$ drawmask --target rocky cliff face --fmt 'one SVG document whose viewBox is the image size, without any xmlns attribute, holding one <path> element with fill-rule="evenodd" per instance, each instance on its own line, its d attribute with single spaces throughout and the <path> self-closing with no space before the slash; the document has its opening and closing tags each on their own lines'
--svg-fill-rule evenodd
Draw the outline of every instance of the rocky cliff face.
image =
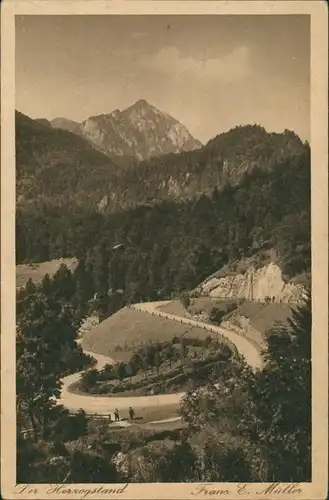
<svg viewBox="0 0 329 500">
<path fill-rule="evenodd" d="M 111 113 L 91 117 L 74 127 L 74 123 L 67 120 L 57 119 L 52 122 L 54 126 L 61 126 L 66 129 L 78 133 L 90 141 L 99 150 L 109 155 L 122 156 L 131 156 L 138 160 L 143 160 L 165 154 L 193 150 L 203 146 L 199 141 L 193 138 L 185 126 L 169 115 L 159 110 L 144 100 L 140 100 L 133 105 L 122 111 L 117 109 Z"/>
<path fill-rule="evenodd" d="M 292 282 L 284 282 L 282 278 L 282 273 L 280 267 L 275 263 L 272 262 L 267 265 L 256 269 L 251 266 L 247 268 L 246 272 L 240 274 L 236 274 L 218 277 L 214 276 L 209 277 L 194 290 L 193 295 L 213 297 L 214 298 L 244 298 L 248 300 L 264 301 L 266 297 L 274 297 L 275 302 L 282 302 L 297 303 L 302 300 L 305 296 L 306 291 L 302 285 L 298 285 Z"/>
</svg>

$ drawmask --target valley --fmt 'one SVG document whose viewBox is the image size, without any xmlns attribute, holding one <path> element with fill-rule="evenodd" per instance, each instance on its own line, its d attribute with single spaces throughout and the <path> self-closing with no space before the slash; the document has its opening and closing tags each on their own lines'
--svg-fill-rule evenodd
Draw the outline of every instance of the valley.
<svg viewBox="0 0 329 500">
<path fill-rule="evenodd" d="M 172 472 L 147 466 L 153 478 L 199 478 L 199 457 L 208 456 L 208 473 L 218 480 L 217 464 L 239 459 L 245 477 L 261 480 L 267 479 L 256 460 L 263 460 L 276 477 L 288 477 L 280 465 L 283 456 L 295 457 L 296 450 L 308 446 L 307 402 L 309 369 L 311 254 L 310 225 L 310 147 L 293 132 L 269 133 L 259 125 L 238 126 L 211 139 L 205 146 L 191 136 L 183 124 L 141 99 L 125 110 L 94 116 L 80 123 L 64 119 L 35 120 L 16 112 L 17 194 L 16 234 L 17 352 L 17 416 L 22 454 L 18 466 L 21 476 L 30 450 L 38 464 L 37 448 L 63 462 L 62 453 L 74 460 L 77 445 L 82 460 L 105 467 L 104 477 L 128 482 L 142 476 L 138 465 L 149 456 L 155 461 L 166 459 Z M 267 452 L 270 439 L 283 440 L 279 424 L 273 430 L 270 415 L 276 415 L 277 407 L 284 408 L 278 417 L 284 428 L 293 414 L 303 419 L 301 435 L 293 430 L 288 452 L 279 445 L 280 455 L 269 458 Z M 172 467 L 177 457 L 181 463 L 191 460 L 191 473 Z M 297 397 L 284 397 L 288 378 L 290 394 L 296 391 Z M 309 463 L 306 457 L 301 468 L 304 475 Z M 56 448 L 58 440 L 64 443 L 60 451 Z M 132 462 L 136 463 L 137 471 L 131 473 Z M 224 480 L 231 480 L 230 467 Z M 291 413 L 291 404 L 300 410 Z"/>
</svg>

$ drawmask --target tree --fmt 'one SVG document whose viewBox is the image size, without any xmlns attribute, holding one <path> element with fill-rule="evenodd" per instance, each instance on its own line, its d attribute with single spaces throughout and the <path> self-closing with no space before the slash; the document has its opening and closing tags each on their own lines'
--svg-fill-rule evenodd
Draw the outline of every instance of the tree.
<svg viewBox="0 0 329 500">
<path fill-rule="evenodd" d="M 93 272 L 94 284 L 95 288 L 94 290 L 97 295 L 98 306 L 101 313 L 105 313 L 107 310 L 109 299 L 108 295 L 109 285 L 109 251 L 105 239 L 96 245 L 93 254 Z"/>
<path fill-rule="evenodd" d="M 25 287 L 24 294 L 29 295 L 29 294 L 33 294 L 37 289 L 37 288 L 31 277 L 30 277 L 27 282 Z"/>
<path fill-rule="evenodd" d="M 246 390 L 249 378 L 253 375 L 251 369 L 242 361 L 238 359 L 227 364 L 227 369 L 218 376 L 216 386 L 210 383 L 199 389 L 190 390 L 181 400 L 181 414 L 184 421 L 188 423 L 187 438 L 196 457 L 194 481 L 210 482 L 241 481 L 259 480 L 256 467 L 254 467 L 253 456 L 259 455 L 257 447 L 244 436 L 240 436 L 235 432 L 238 426 L 249 396 Z"/>
<path fill-rule="evenodd" d="M 75 293 L 75 289 L 76 285 L 71 272 L 65 264 L 61 264 L 60 266 L 54 275 L 52 281 L 53 294 L 56 298 L 65 302 L 71 302 L 73 298 Z"/>
<path fill-rule="evenodd" d="M 249 409 L 254 415 L 252 422 L 241 421 L 241 430 L 249 436 L 251 440 L 266 450 L 269 466 L 269 481 L 305 481 L 310 480 L 311 474 L 311 330 L 312 324 L 311 301 L 309 297 L 307 302 L 294 310 L 288 326 L 278 324 L 267 333 L 267 347 L 264 354 L 266 364 L 262 372 L 258 373 L 255 378 L 250 380 L 249 389 L 250 396 Z"/>
<path fill-rule="evenodd" d="M 75 302 L 77 307 L 82 313 L 86 312 L 86 306 L 88 301 L 93 297 L 94 289 L 92 274 L 90 268 L 87 266 L 84 258 L 81 258 L 78 263 L 73 275 L 74 279 L 76 283 L 75 298 Z"/>
<path fill-rule="evenodd" d="M 99 373 L 97 369 L 92 369 L 85 372 L 81 375 L 81 385 L 83 389 L 83 390 L 87 391 L 91 388 L 94 387 L 97 382 L 99 378 Z"/>
<path fill-rule="evenodd" d="M 163 444 L 157 445 L 150 444 L 134 452 L 129 452 L 126 457 L 125 464 L 127 479 L 132 482 L 180 482 L 193 481 L 194 477 L 194 466 L 196 458 L 188 442 L 179 442 L 173 446 L 170 450 Z"/>
<path fill-rule="evenodd" d="M 197 459 L 195 465 L 195 481 L 206 482 L 225 482 L 229 481 L 242 482 L 248 482 L 252 480 L 252 466 L 247 452 L 248 448 L 248 442 L 226 431 L 219 432 L 219 425 L 207 425 L 200 433 L 197 439 L 191 442 L 191 447 Z"/>
<path fill-rule="evenodd" d="M 169 362 L 169 366 L 171 370 L 172 364 L 173 356 L 174 352 L 174 349 L 171 343 L 168 343 L 162 352 L 163 358 Z"/>
<path fill-rule="evenodd" d="M 111 460 L 111 455 L 109 457 L 94 449 L 86 449 L 86 443 L 81 440 L 65 444 L 59 443 L 54 443 L 43 441 L 37 443 L 33 443 L 26 441 L 19 443 L 18 451 L 17 470 L 17 477 L 19 482 L 29 483 L 42 482 L 57 484 L 69 483 L 120 482 L 120 476 Z"/>
<path fill-rule="evenodd" d="M 88 430 L 88 418 L 85 411 L 82 409 L 80 409 L 77 414 L 73 417 L 74 419 L 74 430 L 75 428 L 77 438 L 81 436 L 83 436 L 87 434 Z"/>
<path fill-rule="evenodd" d="M 76 347 L 75 339 L 78 326 L 73 309 L 69 306 L 61 303 L 51 297 L 47 297 L 38 289 L 27 294 L 17 302 L 17 320 L 16 353 L 17 366 L 16 379 L 18 412 L 26 413 L 29 417 L 34 433 L 34 438 L 46 432 L 49 415 L 54 405 L 54 399 L 60 395 L 60 378 L 68 367 L 64 366 L 62 356 L 63 350 L 67 345 L 72 349 Z"/>
<path fill-rule="evenodd" d="M 154 356 L 154 362 L 157 372 L 157 374 L 159 374 L 161 363 L 161 356 L 159 350 L 156 350 Z"/>
<path fill-rule="evenodd" d="M 126 371 L 126 367 L 125 363 L 121 362 L 120 362 L 115 365 L 115 372 L 117 379 L 119 379 L 121 381 L 125 378 L 127 374 Z"/>
<path fill-rule="evenodd" d="M 103 369 L 104 372 L 108 375 L 112 375 L 114 370 L 113 364 L 112 366 L 110 363 L 106 363 Z"/>
<path fill-rule="evenodd" d="M 53 283 L 48 273 L 46 273 L 42 280 L 41 285 L 41 289 L 43 293 L 47 296 L 50 296 L 53 290 Z"/>
<path fill-rule="evenodd" d="M 192 390 L 185 395 L 181 400 L 181 405 L 180 412 L 182 417 L 188 424 L 192 430 L 199 430 L 207 423 L 212 422 L 218 419 L 220 412 L 219 399 L 220 401 L 221 394 L 219 390 L 213 386 L 207 386 L 209 387 L 196 390 Z"/>
<path fill-rule="evenodd" d="M 184 338 L 180 338 L 179 354 L 181 362 L 181 367 L 183 367 L 184 361 L 187 358 L 188 354 L 188 347 Z"/>
<path fill-rule="evenodd" d="M 157 476 L 157 480 L 163 482 L 186 482 L 195 480 L 196 475 L 195 471 L 197 462 L 195 454 L 190 444 L 186 441 L 181 441 L 174 444 L 172 449 L 166 451 L 158 457 L 154 464 L 155 473 Z"/>
<path fill-rule="evenodd" d="M 132 357 L 130 361 L 131 366 L 132 364 L 133 370 L 134 372 L 138 372 L 143 367 L 143 363 L 141 355 L 137 352 L 135 352 Z"/>
<path fill-rule="evenodd" d="M 132 363 L 127 363 L 125 366 L 125 374 L 130 380 L 130 384 L 132 381 L 132 377 L 135 372 L 134 371 L 134 367 Z"/>
</svg>

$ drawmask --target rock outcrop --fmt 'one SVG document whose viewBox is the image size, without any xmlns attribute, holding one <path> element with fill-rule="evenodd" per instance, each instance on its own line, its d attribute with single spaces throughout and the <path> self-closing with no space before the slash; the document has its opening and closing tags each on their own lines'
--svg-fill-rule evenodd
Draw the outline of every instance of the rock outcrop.
<svg viewBox="0 0 329 500">
<path fill-rule="evenodd" d="M 267 265 L 256 269 L 252 266 L 248 267 L 245 273 L 237 274 L 239 273 L 229 275 L 216 277 L 216 274 L 211 276 L 204 281 L 193 291 L 192 295 L 199 296 L 206 296 L 216 298 L 225 298 L 229 299 L 236 298 L 259 301 L 265 301 L 268 296 L 276 302 L 282 302 L 297 303 L 304 299 L 306 295 L 306 290 L 302 285 L 296 284 L 291 281 L 285 282 L 282 277 L 282 272 L 279 266 L 272 262 Z"/>
</svg>

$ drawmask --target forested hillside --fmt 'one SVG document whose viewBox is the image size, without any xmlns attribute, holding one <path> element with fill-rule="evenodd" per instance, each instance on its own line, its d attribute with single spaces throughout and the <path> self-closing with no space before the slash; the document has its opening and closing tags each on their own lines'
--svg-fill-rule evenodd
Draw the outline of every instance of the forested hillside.
<svg viewBox="0 0 329 500">
<path fill-rule="evenodd" d="M 61 206 L 68 203 L 73 204 L 81 203 L 87 206 L 91 200 L 100 199 L 102 194 L 98 186 L 117 176 L 118 168 L 111 159 L 95 150 L 88 142 L 73 133 L 59 129 L 53 129 L 49 126 L 32 119 L 16 111 L 16 185 L 18 206 L 28 206 L 33 203 L 31 210 L 38 209 L 36 203 L 43 202 Z"/>
<path fill-rule="evenodd" d="M 166 200 L 153 206 L 143 206 L 111 215 L 93 213 L 82 207 L 71 211 L 67 208 L 53 208 L 47 204 L 40 206 L 38 211 L 19 208 L 17 212 L 17 262 L 32 261 L 43 261 L 59 257 L 72 256 L 83 257 L 97 268 L 103 288 L 124 289 L 126 301 L 132 300 L 163 297 L 173 292 L 193 288 L 204 278 L 227 263 L 239 258 L 259 253 L 270 248 L 276 249 L 285 277 L 290 278 L 310 269 L 310 151 L 306 148 L 292 159 L 279 162 L 273 169 L 265 170 L 257 166 L 250 172 L 246 172 L 237 186 L 228 185 L 221 190 L 214 188 L 211 194 L 184 203 Z M 111 251 L 112 246 L 122 242 L 123 247 L 119 252 Z"/>
<path fill-rule="evenodd" d="M 116 156 L 114 161 L 96 150 L 85 140 L 65 130 L 55 129 L 17 113 L 16 118 L 17 192 L 19 206 L 25 207 L 33 201 L 33 210 L 42 210 L 38 204 L 62 207 L 73 212 L 76 205 L 88 209 L 111 213 L 146 204 L 154 204 L 167 200 L 186 200 L 197 199 L 203 194 L 210 194 L 216 186 L 220 188 L 228 183 L 236 184 L 244 173 L 258 167 L 264 170 L 272 169 L 280 162 L 288 161 L 304 151 L 306 147 L 294 133 L 287 131 L 282 134 L 268 133 L 258 125 L 238 127 L 216 137 L 200 150 L 162 156 L 138 163 L 130 157 Z"/>
</svg>

